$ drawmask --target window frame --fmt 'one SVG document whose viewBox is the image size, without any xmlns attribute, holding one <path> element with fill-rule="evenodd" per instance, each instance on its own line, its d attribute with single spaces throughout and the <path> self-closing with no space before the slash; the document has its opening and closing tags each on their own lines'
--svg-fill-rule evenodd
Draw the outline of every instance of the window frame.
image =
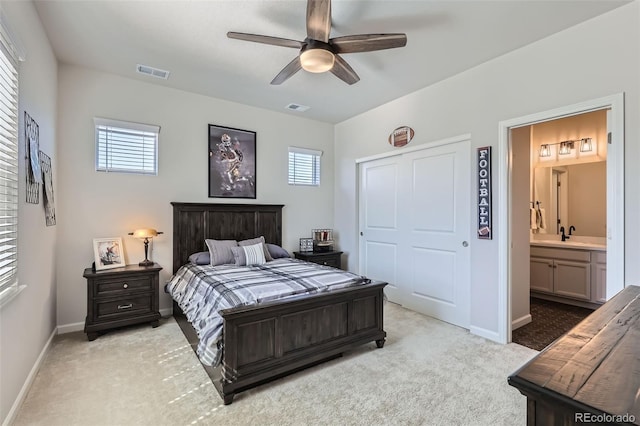
<svg viewBox="0 0 640 426">
<path fill-rule="evenodd" d="M 95 143 L 95 169 L 97 172 L 114 173 L 123 173 L 156 176 L 158 175 L 158 158 L 160 126 L 133 122 L 96 117 L 94 117 Z M 111 155 L 106 155 L 104 167 L 101 163 L 101 148 L 104 144 L 104 150 L 108 149 L 108 142 L 101 142 L 101 135 L 107 135 L 114 134 L 123 135 L 128 133 L 131 137 L 137 138 L 136 144 L 144 148 L 144 144 L 149 143 L 145 139 L 149 138 L 153 140 L 153 149 L 152 170 L 146 170 L 147 165 L 144 159 L 144 154 L 139 158 L 132 156 L 126 158 L 139 161 L 136 167 L 130 167 L 132 168 L 113 166 Z M 111 162 L 111 167 L 107 164 Z"/>
<path fill-rule="evenodd" d="M 288 151 L 288 184 L 298 186 L 320 186 L 321 182 L 321 159 L 323 152 L 318 150 L 311 149 L 292 146 L 289 146 Z M 306 156 L 311 157 L 308 161 L 312 162 L 311 171 L 311 177 L 305 181 L 304 177 L 296 173 L 295 160 L 295 156 Z M 294 163 L 292 166 L 292 153 L 294 159 Z M 293 177 L 291 173 L 293 167 Z M 302 170 L 300 174 L 304 173 Z"/>
<path fill-rule="evenodd" d="M 0 47 L 2 66 L 0 78 L 3 93 L 0 99 L 2 103 L 2 121 L 4 121 L 0 154 L 0 173 L 4 176 L 3 180 L 2 192 L 5 199 L 0 201 L 4 208 L 0 220 L 3 230 L 3 240 L 0 244 L 0 258 L 9 269 L 3 274 L 4 278 L 0 288 L 0 307 L 2 307 L 19 294 L 27 286 L 19 284 L 18 271 L 19 262 L 18 257 L 19 236 L 18 232 L 20 203 L 19 196 L 19 188 L 20 172 L 19 161 L 20 131 L 19 85 L 20 75 L 19 62 L 24 60 L 25 56 L 8 25 L 5 15 L 0 10 Z"/>
</svg>

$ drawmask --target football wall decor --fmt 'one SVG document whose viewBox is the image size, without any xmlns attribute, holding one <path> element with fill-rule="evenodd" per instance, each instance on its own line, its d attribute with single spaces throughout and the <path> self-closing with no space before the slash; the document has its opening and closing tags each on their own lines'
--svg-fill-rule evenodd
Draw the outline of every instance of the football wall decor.
<svg viewBox="0 0 640 426">
<path fill-rule="evenodd" d="M 388 140 L 389 144 L 395 147 L 402 147 L 406 145 L 413 139 L 414 135 L 414 131 L 411 127 L 407 126 L 402 126 L 395 129 L 389 136 Z"/>
</svg>

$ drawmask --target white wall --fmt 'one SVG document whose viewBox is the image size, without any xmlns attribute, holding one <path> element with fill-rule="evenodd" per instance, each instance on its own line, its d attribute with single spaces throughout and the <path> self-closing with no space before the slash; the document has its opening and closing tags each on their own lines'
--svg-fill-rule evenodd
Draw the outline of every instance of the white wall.
<svg viewBox="0 0 640 426">
<path fill-rule="evenodd" d="M 20 63 L 19 96 L 19 207 L 18 274 L 19 284 L 28 286 L 17 297 L 0 309 L 0 421 L 4 422 L 39 356 L 56 327 L 55 251 L 57 226 L 46 227 L 41 192 L 39 204 L 26 204 L 24 150 L 24 110 L 38 123 L 40 149 L 52 158 L 54 196 L 58 195 L 57 177 L 56 132 L 57 63 L 32 2 L 2 2 L 1 7 L 26 52 L 26 61 Z"/>
<path fill-rule="evenodd" d="M 58 322 L 64 332 L 79 328 L 86 317 L 86 283 L 82 276 L 83 270 L 93 262 L 92 238 L 121 236 L 124 243 L 127 263 L 136 263 L 144 258 L 142 242 L 127 236 L 128 232 L 141 227 L 153 227 L 166 233 L 154 240 L 151 257 L 165 268 L 161 273 L 161 283 L 170 278 L 172 262 L 172 214 L 171 201 L 283 204 L 283 246 L 290 251 L 297 249 L 299 237 L 309 237 L 314 227 L 333 227 L 333 125 L 212 98 L 69 65 L 61 65 L 59 69 L 59 154 L 60 162 L 59 185 L 62 189 L 58 199 L 59 247 L 57 279 L 58 285 Z M 257 199 L 208 199 L 208 123 L 257 131 Z M 159 173 L 157 177 L 95 172 L 94 120 L 95 116 L 129 121 L 160 125 L 159 158 Z M 287 184 L 288 145 L 315 148 L 323 151 L 320 187 L 294 187 Z M 160 309 L 170 308 L 171 299 L 161 290 Z"/>
<path fill-rule="evenodd" d="M 335 131 L 336 158 L 335 163 L 335 228 L 342 234 L 341 247 L 348 255 L 349 269 L 357 270 L 357 184 L 355 159 L 392 150 L 386 141 L 389 133 L 401 124 L 414 127 L 416 134 L 412 144 L 426 143 L 465 133 L 472 134 L 472 149 L 491 144 L 497 153 L 498 125 L 501 121 L 621 92 L 625 92 L 625 157 L 628 165 L 637 164 L 640 154 L 638 147 L 639 125 L 639 7 L 637 1 L 617 9 L 426 88 L 381 106 L 337 125 Z M 498 243 L 500 232 L 504 232 L 504 224 L 494 223 L 494 239 L 490 241 L 472 239 L 471 244 L 471 324 L 474 331 L 498 338 Z M 626 264 L 625 279 L 628 283 L 640 282 L 640 264 L 634 260 L 640 255 L 639 224 L 633 219 L 640 210 L 640 177 L 637 168 L 627 166 L 625 180 L 625 209 L 627 220 L 625 227 Z M 498 204 L 496 165 L 493 177 L 495 208 Z"/>
</svg>

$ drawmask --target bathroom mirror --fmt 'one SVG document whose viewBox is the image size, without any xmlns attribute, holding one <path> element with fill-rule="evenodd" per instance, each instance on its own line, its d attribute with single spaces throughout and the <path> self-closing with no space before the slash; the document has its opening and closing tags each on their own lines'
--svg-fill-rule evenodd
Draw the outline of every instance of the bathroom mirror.
<svg viewBox="0 0 640 426">
<path fill-rule="evenodd" d="M 535 167 L 534 172 L 533 199 L 533 207 L 539 207 L 544 217 L 545 228 L 534 231 L 541 234 L 558 234 L 562 225 L 568 235 L 570 225 L 574 227 L 573 235 L 601 237 L 606 237 L 606 161 L 592 162 L 561 166 Z"/>
</svg>

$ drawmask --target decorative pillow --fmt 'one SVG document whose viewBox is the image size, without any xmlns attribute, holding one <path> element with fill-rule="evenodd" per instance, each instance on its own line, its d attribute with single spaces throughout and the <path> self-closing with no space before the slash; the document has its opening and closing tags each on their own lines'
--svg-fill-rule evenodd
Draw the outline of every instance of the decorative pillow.
<svg viewBox="0 0 640 426">
<path fill-rule="evenodd" d="M 213 266 L 227 264 L 234 264 L 234 257 L 231 248 L 239 246 L 236 240 L 220 240 L 206 239 L 205 241 L 209 249 L 210 257 L 210 264 Z"/>
<path fill-rule="evenodd" d="M 201 252 L 195 253 L 189 256 L 189 262 L 196 265 L 209 265 L 210 263 L 210 254 L 207 250 L 206 252 Z"/>
<path fill-rule="evenodd" d="M 240 246 L 254 245 L 260 243 L 263 245 L 263 249 L 264 255 L 266 261 L 272 261 L 273 259 L 270 254 L 265 243 L 265 240 L 263 236 L 259 236 L 261 237 L 241 241 L 237 243 Z"/>
<path fill-rule="evenodd" d="M 257 244 L 240 246 L 231 248 L 235 261 L 235 266 L 241 266 L 258 265 L 266 263 L 263 249 L 264 245 L 262 242 Z"/>
<path fill-rule="evenodd" d="M 284 258 L 290 258 L 291 256 L 288 251 L 287 251 L 283 248 L 279 246 L 274 244 L 266 243 L 266 244 L 268 251 L 273 259 Z"/>
</svg>

